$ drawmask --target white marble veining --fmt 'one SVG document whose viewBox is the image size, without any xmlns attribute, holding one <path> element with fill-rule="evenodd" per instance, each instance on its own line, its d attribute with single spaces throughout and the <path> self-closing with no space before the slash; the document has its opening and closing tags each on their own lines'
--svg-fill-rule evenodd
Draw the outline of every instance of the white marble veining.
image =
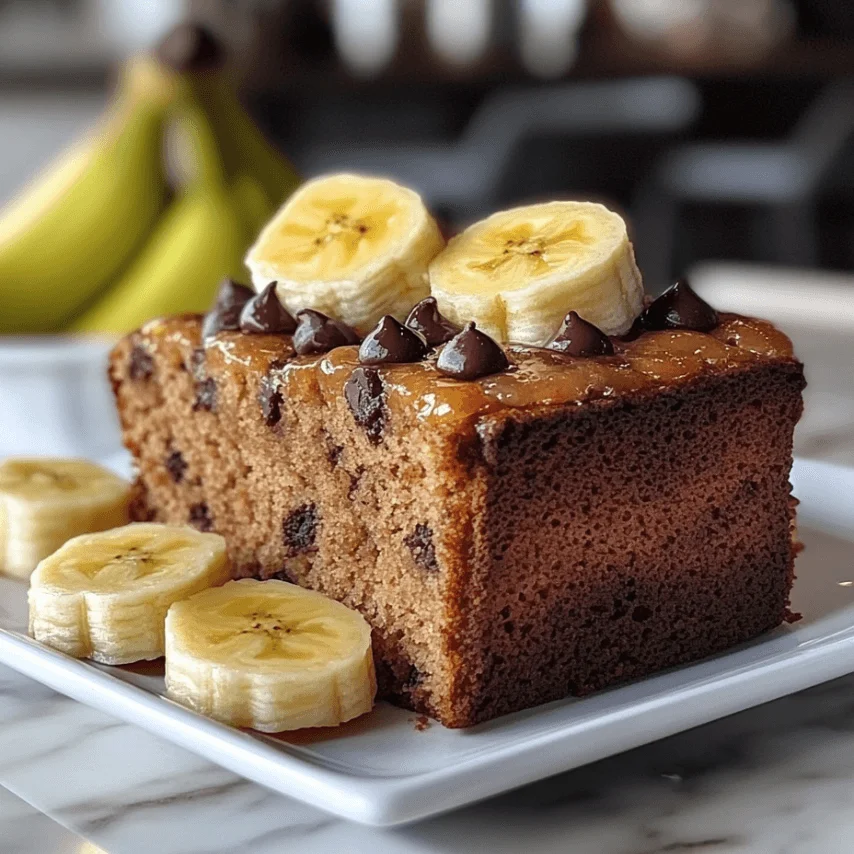
<svg viewBox="0 0 854 854">
<path fill-rule="evenodd" d="M 854 675 L 443 816 L 395 830 L 379 830 L 346 823 L 245 781 L 165 741 L 63 697 L 0 666 L 0 787 L 0 843 L 0 854 L 97 854 L 277 854 L 281 852 L 362 854 L 448 854 L 452 852 L 556 854 L 852 854 L 854 842 Z M 854 465 L 854 376 L 851 372 L 851 337 L 806 329 L 791 330 L 809 373 L 808 408 L 797 442 L 802 455 Z"/>
<path fill-rule="evenodd" d="M 694 851 L 715 854 L 850 854 L 854 846 L 854 676 L 846 678 L 514 792 L 464 810 L 401 829 L 379 830 L 349 824 L 248 783 L 162 740 L 53 693 L 7 669 L 0 669 L 0 784 L 111 854 L 272 854 L 296 847 L 306 854 L 336 851 L 412 854 L 419 852 L 529 852 L 533 854 L 675 854 Z M 4 854 L 44 852 L 40 847 L 0 847 Z"/>
</svg>

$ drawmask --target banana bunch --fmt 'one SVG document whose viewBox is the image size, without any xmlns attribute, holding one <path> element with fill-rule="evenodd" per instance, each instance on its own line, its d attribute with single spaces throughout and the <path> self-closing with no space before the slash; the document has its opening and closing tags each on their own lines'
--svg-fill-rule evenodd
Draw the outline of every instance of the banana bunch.
<svg viewBox="0 0 854 854">
<path fill-rule="evenodd" d="M 26 580 L 40 561 L 52 553 L 70 538 L 85 533 L 109 529 L 127 523 L 130 484 L 112 473 L 86 460 L 43 458 L 9 458 L 0 463 L 0 572 Z"/>
<path fill-rule="evenodd" d="M 77 658 L 88 658 L 105 664 L 116 665 L 160 658 L 164 653 L 164 628 L 167 611 L 173 603 L 213 585 L 225 583 L 229 577 L 223 538 L 215 534 L 199 532 L 191 528 L 138 522 L 99 533 L 77 536 L 39 564 L 32 576 L 29 593 L 29 630 L 34 639 Z"/>
<path fill-rule="evenodd" d="M 295 171 L 266 141 L 239 103 L 218 44 L 200 27 L 184 24 L 167 37 L 154 54 L 132 58 L 123 69 L 116 97 L 102 124 L 0 212 L 0 295 L 5 309 L 0 320 L 0 333 L 31 333 L 64 331 L 124 333 L 157 315 L 208 309 L 222 277 L 248 278 L 242 258 L 263 225 L 299 182 Z M 182 181 L 176 191 L 171 187 L 165 165 L 165 145 L 176 140 L 183 144 Z"/>
<path fill-rule="evenodd" d="M 376 690 L 370 627 L 360 614 L 320 594 L 281 581 L 244 579 L 206 590 L 171 606 L 166 617 L 166 688 L 171 699 L 225 723 L 270 732 L 337 725 L 371 710 Z"/>
</svg>

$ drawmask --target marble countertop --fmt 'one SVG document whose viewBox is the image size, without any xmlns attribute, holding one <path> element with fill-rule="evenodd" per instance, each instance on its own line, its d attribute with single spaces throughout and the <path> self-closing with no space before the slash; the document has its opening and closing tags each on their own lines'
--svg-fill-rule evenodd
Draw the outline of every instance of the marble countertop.
<svg viewBox="0 0 854 854">
<path fill-rule="evenodd" d="M 844 678 L 447 815 L 402 828 L 381 830 L 350 824 L 250 783 L 157 737 L 66 698 L 0 666 L 0 854 L 153 854 L 267 854 L 298 850 L 303 854 L 335 851 L 380 854 L 445 854 L 449 852 L 504 852 L 596 854 L 851 854 L 854 842 L 854 676 Z M 787 327 L 808 370 L 807 410 L 796 441 L 798 454 L 854 466 L 854 333 L 793 324 Z"/>
</svg>

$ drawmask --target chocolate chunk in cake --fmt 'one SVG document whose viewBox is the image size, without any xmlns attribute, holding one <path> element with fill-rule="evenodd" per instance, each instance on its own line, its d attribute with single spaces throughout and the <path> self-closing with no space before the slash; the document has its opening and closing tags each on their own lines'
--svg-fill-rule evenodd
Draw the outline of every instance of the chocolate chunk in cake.
<svg viewBox="0 0 854 854">
<path fill-rule="evenodd" d="M 381 376 L 375 368 L 365 367 L 358 367 L 352 373 L 345 385 L 344 392 L 347 403 L 357 424 L 363 428 L 369 440 L 374 444 L 379 444 L 382 440 L 388 415 L 383 398 L 383 384 Z"/>
<path fill-rule="evenodd" d="M 181 483 L 188 466 L 183 457 L 180 451 L 177 450 L 170 453 L 166 459 L 165 466 L 175 484 Z"/>
<path fill-rule="evenodd" d="M 128 374 L 131 380 L 143 380 L 148 379 L 154 374 L 154 363 L 152 357 L 146 350 L 139 346 L 134 346 L 131 351 L 129 361 Z"/>
<path fill-rule="evenodd" d="M 204 501 L 190 506 L 187 520 L 189 524 L 201 531 L 206 532 L 213 530 L 213 522 L 208 505 Z"/>
<path fill-rule="evenodd" d="M 319 515 L 316 507 L 313 503 L 302 505 L 291 512 L 284 520 L 282 526 L 282 535 L 288 556 L 292 557 L 301 554 L 314 550 L 319 522 Z"/>
<path fill-rule="evenodd" d="M 418 523 L 413 532 L 404 537 L 404 543 L 410 551 L 415 562 L 424 569 L 430 572 L 436 572 L 439 568 L 436 557 L 435 548 L 433 542 L 433 531 L 426 523 Z"/>
</svg>

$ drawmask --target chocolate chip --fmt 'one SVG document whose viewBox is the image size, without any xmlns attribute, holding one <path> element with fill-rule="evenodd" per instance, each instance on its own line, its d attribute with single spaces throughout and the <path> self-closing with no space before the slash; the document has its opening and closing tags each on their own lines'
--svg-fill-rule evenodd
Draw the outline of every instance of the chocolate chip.
<svg viewBox="0 0 854 854">
<path fill-rule="evenodd" d="M 258 399 L 266 425 L 271 428 L 275 426 L 280 422 L 282 415 L 283 396 L 277 382 L 270 375 L 266 375 L 260 380 L 260 385 Z"/>
<path fill-rule="evenodd" d="M 166 459 L 165 466 L 171 476 L 172 480 L 176 483 L 181 483 L 188 466 L 180 451 L 173 451 Z"/>
<path fill-rule="evenodd" d="M 219 286 L 214 308 L 232 308 L 236 306 L 241 308 L 251 299 L 256 295 L 253 289 L 245 285 L 239 283 L 229 278 L 225 278 Z"/>
<path fill-rule="evenodd" d="M 353 500 L 356 492 L 358 489 L 363 475 L 365 471 L 365 467 L 361 465 L 358 465 L 354 473 L 349 474 L 350 480 L 347 496 L 349 500 Z"/>
<path fill-rule="evenodd" d="M 195 411 L 204 411 L 215 412 L 217 404 L 217 388 L 215 380 L 210 377 L 196 383 L 196 398 L 192 408 Z"/>
<path fill-rule="evenodd" d="M 234 310 L 227 310 L 224 312 L 214 309 L 204 316 L 201 331 L 202 339 L 204 340 L 213 337 L 221 331 L 228 330 L 233 331 L 239 329 L 239 313 L 236 321 L 234 318 Z"/>
<path fill-rule="evenodd" d="M 265 334 L 289 334 L 294 332 L 296 328 L 296 321 L 282 304 L 276 293 L 274 282 L 266 286 L 263 291 L 253 297 L 244 305 L 240 315 L 239 327 L 242 332 L 249 334 L 256 333 Z"/>
<path fill-rule="evenodd" d="M 137 381 L 138 380 L 148 379 L 154 374 L 154 364 L 152 356 L 142 347 L 137 345 L 132 348 L 129 359 L 128 374 L 131 380 Z"/>
<path fill-rule="evenodd" d="M 208 71 L 221 67 L 225 60 L 225 52 L 221 44 L 207 28 L 194 23 L 183 23 L 171 30 L 161 41 L 155 51 L 157 58 L 163 63 L 179 73 Z"/>
<path fill-rule="evenodd" d="M 414 665 L 410 665 L 406 675 L 402 681 L 402 687 L 404 691 L 410 691 L 422 684 L 425 678 L 424 674 Z"/>
<path fill-rule="evenodd" d="M 283 521 L 282 530 L 284 544 L 290 557 L 316 550 L 315 542 L 319 520 L 319 514 L 314 503 L 303 505 L 292 511 Z"/>
<path fill-rule="evenodd" d="M 225 279 L 220 286 L 215 304 L 212 310 L 205 316 L 202 327 L 202 338 L 206 339 L 215 335 L 221 331 L 237 331 L 240 327 L 241 313 L 244 307 L 256 294 L 248 287 L 240 284 L 230 279 Z"/>
<path fill-rule="evenodd" d="M 197 348 L 192 351 L 190 357 L 188 370 L 195 380 L 200 381 L 205 378 L 205 371 L 206 357 L 204 348 Z"/>
<path fill-rule="evenodd" d="M 150 498 L 148 489 L 142 481 L 138 480 L 134 483 L 131 495 L 132 495 L 128 508 L 130 521 L 147 522 L 154 521 L 157 515 L 150 503 Z"/>
<path fill-rule="evenodd" d="M 207 532 L 213 530 L 213 521 L 210 515 L 209 509 L 207 503 L 197 503 L 190 507 L 188 519 L 189 524 L 203 532 Z"/>
<path fill-rule="evenodd" d="M 413 308 L 406 319 L 405 325 L 419 333 L 423 336 L 429 346 L 436 347 L 447 342 L 461 331 L 460 327 L 450 321 L 439 312 L 436 299 L 432 296 L 424 299 Z"/>
<path fill-rule="evenodd" d="M 347 325 L 335 320 L 320 312 L 309 309 L 305 309 L 297 313 L 297 325 L 293 338 L 293 347 L 297 354 L 304 355 L 323 353 L 340 346 L 359 344 L 360 339 L 356 331 Z"/>
<path fill-rule="evenodd" d="M 653 611 L 642 605 L 637 605 L 632 612 L 632 619 L 637 622 L 644 622 L 653 616 Z"/>
<path fill-rule="evenodd" d="M 704 332 L 710 331 L 718 325 L 719 319 L 716 311 L 693 291 L 686 279 L 680 279 L 648 306 L 641 316 L 643 326 L 648 330 L 686 329 Z"/>
<path fill-rule="evenodd" d="M 510 366 L 503 348 L 489 336 L 477 329 L 474 322 L 469 322 L 464 329 L 443 347 L 436 363 L 436 368 L 440 373 L 457 379 L 469 381 L 505 370 Z"/>
<path fill-rule="evenodd" d="M 362 364 L 411 363 L 418 362 L 428 354 L 427 342 L 421 334 L 403 325 L 390 315 L 385 315 L 362 343 L 359 350 L 359 359 Z"/>
<path fill-rule="evenodd" d="M 613 355 L 614 349 L 610 339 L 597 327 L 581 318 L 576 312 L 570 311 L 566 316 L 554 338 L 547 345 L 548 349 L 555 350 L 570 356 L 581 357 L 587 357 Z"/>
<path fill-rule="evenodd" d="M 368 438 L 374 445 L 381 442 L 387 419 L 387 412 L 384 400 L 384 385 L 381 377 L 375 368 L 361 366 L 354 369 L 344 388 L 345 398 L 357 423 L 365 429 Z"/>
<path fill-rule="evenodd" d="M 413 532 L 404 538 L 404 543 L 410 551 L 415 562 L 424 569 L 430 572 L 435 572 L 439 570 L 433 539 L 433 531 L 429 526 L 423 523 L 418 523 Z"/>
<path fill-rule="evenodd" d="M 336 468 L 339 463 L 344 450 L 344 446 L 335 444 L 327 434 L 326 440 L 327 444 L 327 458 L 332 468 Z"/>
</svg>

